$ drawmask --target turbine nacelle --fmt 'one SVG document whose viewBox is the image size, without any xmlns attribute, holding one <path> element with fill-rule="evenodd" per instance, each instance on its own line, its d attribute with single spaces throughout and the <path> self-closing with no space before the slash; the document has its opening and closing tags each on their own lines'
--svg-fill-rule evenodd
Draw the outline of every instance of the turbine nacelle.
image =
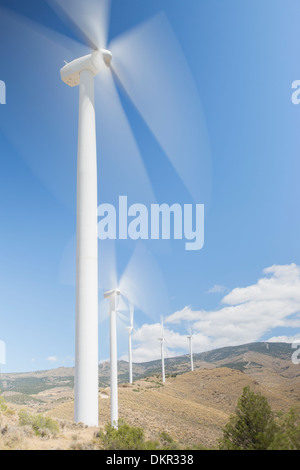
<svg viewBox="0 0 300 470">
<path fill-rule="evenodd" d="M 62 81 L 71 87 L 79 86 L 80 82 L 80 76 L 81 72 L 85 71 L 89 71 L 95 76 L 99 73 L 104 64 L 109 68 L 112 59 L 112 55 L 110 51 L 104 49 L 100 49 L 92 53 L 74 60 L 72 62 L 68 63 L 60 70 L 61 76 Z"/>
<path fill-rule="evenodd" d="M 104 294 L 104 298 L 107 298 L 105 299 L 112 297 L 114 295 L 120 295 L 121 293 L 119 289 L 112 289 L 114 290 L 106 291 Z"/>
</svg>

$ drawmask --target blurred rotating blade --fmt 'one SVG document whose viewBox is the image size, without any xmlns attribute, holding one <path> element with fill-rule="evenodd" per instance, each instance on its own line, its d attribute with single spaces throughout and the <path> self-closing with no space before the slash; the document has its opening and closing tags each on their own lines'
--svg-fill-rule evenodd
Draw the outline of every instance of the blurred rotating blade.
<svg viewBox="0 0 300 470">
<path fill-rule="evenodd" d="M 103 291 L 107 291 L 118 288 L 117 264 L 116 259 L 116 249 L 114 240 L 99 240 L 98 245 L 98 253 L 99 265 L 98 263 L 99 286 Z"/>
<path fill-rule="evenodd" d="M 152 255 L 145 247 L 142 243 L 139 243 L 134 251 L 122 276 L 119 286 L 121 293 L 125 296 L 127 300 L 153 320 L 157 319 L 162 313 L 165 314 L 169 309 L 167 288 L 161 271 L 156 261 Z"/>
<path fill-rule="evenodd" d="M 106 299 L 101 299 L 98 305 L 99 321 L 101 323 L 102 323 L 108 319 L 109 319 L 110 315 L 110 304 L 108 300 Z"/>
<path fill-rule="evenodd" d="M 130 327 L 133 328 L 134 326 L 134 306 L 131 302 L 130 304 Z"/>
<path fill-rule="evenodd" d="M 7 83 L 7 105 L 4 112 L 0 116 L 0 132 L 4 135 L 15 151 L 21 157 L 40 180 L 65 206 L 75 211 L 76 171 L 77 139 L 73 137 L 77 134 L 78 118 L 78 90 L 73 90 L 65 86 L 60 77 L 60 69 L 64 64 L 64 60 L 71 61 L 77 56 L 89 52 L 81 44 L 67 37 L 0 7 L 0 43 L 5 44 L 1 51 L 1 69 L 5 70 Z M 18 57 L 17 63 L 11 68 L 13 57 Z"/>
<path fill-rule="evenodd" d="M 204 202 L 209 199 L 210 191 L 210 155 L 207 131 L 201 103 L 192 75 L 180 45 L 164 14 L 159 15 L 112 41 L 109 47 L 113 54 L 112 67 L 130 98 L 161 146 L 194 199 L 199 202 Z"/>
<path fill-rule="evenodd" d="M 58 15 L 63 20 L 71 24 L 79 36 L 87 44 L 93 49 L 106 48 L 108 34 L 110 5 L 110 0 L 47 0 L 48 3 Z"/>
<path fill-rule="evenodd" d="M 125 328 L 127 326 L 128 320 L 127 316 L 118 309 L 117 310 L 117 314 L 118 320 L 121 320 Z"/>
<path fill-rule="evenodd" d="M 99 157 L 98 160 L 99 179 L 100 183 L 99 188 L 99 198 L 101 202 L 115 203 L 115 208 L 118 204 L 119 196 L 127 196 L 130 203 L 146 203 L 150 204 L 156 201 L 151 184 L 138 147 L 122 105 L 116 88 L 111 70 L 107 68 L 95 78 L 96 108 L 99 111 L 96 118 Z"/>
<path fill-rule="evenodd" d="M 164 319 L 162 314 L 161 316 L 161 322 L 162 334 L 162 338 L 165 338 L 164 327 Z"/>
<path fill-rule="evenodd" d="M 118 312 L 128 312 L 128 302 L 127 304 L 126 300 L 122 294 L 117 297 L 118 299 L 117 308 Z M 127 316 L 123 314 L 125 319 L 127 319 Z"/>
</svg>

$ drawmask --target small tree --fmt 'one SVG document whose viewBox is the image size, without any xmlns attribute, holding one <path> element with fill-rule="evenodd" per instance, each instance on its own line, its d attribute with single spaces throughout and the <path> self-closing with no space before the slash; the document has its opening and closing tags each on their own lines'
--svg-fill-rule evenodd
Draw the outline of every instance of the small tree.
<svg viewBox="0 0 300 470">
<path fill-rule="evenodd" d="M 300 415 L 299 410 L 291 409 L 287 414 L 279 415 L 278 420 L 278 431 L 275 435 L 274 440 L 270 446 L 270 450 L 300 450 Z"/>
<path fill-rule="evenodd" d="M 231 417 L 229 422 L 225 427 L 223 431 L 223 437 L 220 441 L 220 448 L 223 450 L 265 450 L 269 448 L 274 439 L 277 427 L 276 427 L 274 415 L 270 407 L 266 398 L 259 393 L 254 393 L 249 386 L 243 389 L 243 393 L 239 399 L 235 415 Z"/>
</svg>

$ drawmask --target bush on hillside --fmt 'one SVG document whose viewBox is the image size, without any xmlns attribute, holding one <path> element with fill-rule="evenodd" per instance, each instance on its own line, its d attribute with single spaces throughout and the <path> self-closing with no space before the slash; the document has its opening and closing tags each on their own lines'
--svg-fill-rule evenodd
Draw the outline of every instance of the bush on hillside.
<svg viewBox="0 0 300 470">
<path fill-rule="evenodd" d="M 254 393 L 249 387 L 245 387 L 237 405 L 236 414 L 230 418 L 229 422 L 225 427 L 223 431 L 223 436 L 219 443 L 221 450 L 300 450 L 300 416 L 299 411 L 292 409 L 286 414 L 274 414 L 266 398 L 259 393 Z"/>
<path fill-rule="evenodd" d="M 46 436 L 49 431 L 51 435 L 56 435 L 59 431 L 59 427 L 58 423 L 49 417 L 40 414 L 36 415 L 32 415 L 24 410 L 19 411 L 19 424 L 22 426 L 31 426 L 34 431 L 36 435 L 42 436 Z"/>
<path fill-rule="evenodd" d="M 173 439 L 171 436 L 164 432 L 159 435 L 159 439 L 155 441 L 147 440 L 145 439 L 144 430 L 138 427 L 133 427 L 129 425 L 124 421 L 120 419 L 118 429 L 116 429 L 110 424 L 106 425 L 105 431 L 100 430 L 96 435 L 99 440 L 99 446 L 106 450 L 157 450 L 161 449 L 174 450 L 179 448 L 178 444 Z"/>
<path fill-rule="evenodd" d="M 223 437 L 220 442 L 220 448 L 227 450 L 265 450 L 270 446 L 274 439 L 277 428 L 275 422 L 275 417 L 265 397 L 259 393 L 254 393 L 249 386 L 243 389 L 243 393 L 239 399 L 235 415 L 231 417 L 229 422 L 225 427 L 223 431 Z"/>
</svg>

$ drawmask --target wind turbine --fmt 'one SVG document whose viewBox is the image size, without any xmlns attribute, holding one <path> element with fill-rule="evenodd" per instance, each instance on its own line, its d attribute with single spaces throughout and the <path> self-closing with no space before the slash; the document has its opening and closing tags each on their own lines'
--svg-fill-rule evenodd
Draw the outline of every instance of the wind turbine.
<svg viewBox="0 0 300 470">
<path fill-rule="evenodd" d="M 94 90 L 94 77 L 100 73 L 105 67 L 110 67 L 112 59 L 112 53 L 108 50 L 103 48 L 100 37 L 94 34 L 95 30 L 91 30 L 92 36 L 81 30 L 75 14 L 75 23 L 88 39 L 96 48 L 94 52 L 67 63 L 61 70 L 61 78 L 70 87 L 79 86 L 79 119 L 78 142 L 77 183 L 77 210 L 76 299 L 76 329 L 75 362 L 75 421 L 98 426 L 98 271 L 97 224 L 97 158 Z M 106 297 L 111 296 L 111 306 L 110 310 L 111 328 L 111 416 L 112 425 L 117 425 L 118 413 L 117 382 L 117 360 L 115 304 L 116 289 L 110 293 L 106 293 Z M 71 9 L 63 7 L 63 2 L 53 2 L 59 8 L 63 8 L 63 12 L 74 22 L 74 16 Z M 119 73 L 125 83 L 126 71 L 121 67 Z"/>
<path fill-rule="evenodd" d="M 126 327 L 126 329 L 128 332 L 128 352 L 129 372 L 129 383 L 131 384 L 133 383 L 132 364 L 132 333 L 134 328 L 133 324 L 134 314 L 134 307 L 131 303 L 130 306 L 130 326 Z"/>
<path fill-rule="evenodd" d="M 94 91 L 94 77 L 100 72 L 104 65 L 109 67 L 112 56 L 109 51 L 101 49 L 65 65 L 61 70 L 61 78 L 69 87 L 79 86 L 79 119 L 78 142 L 77 179 L 77 214 L 76 287 L 76 333 L 75 356 L 75 422 L 83 422 L 89 426 L 98 426 L 98 260 L 97 213 L 98 202 L 97 195 L 97 160 L 95 114 Z"/>
<path fill-rule="evenodd" d="M 194 371 L 193 358 L 193 345 L 192 347 L 193 335 L 191 331 L 190 330 L 190 335 L 188 336 L 187 337 L 189 341 L 189 345 L 190 359 L 191 367 L 191 371 Z"/>
<path fill-rule="evenodd" d="M 162 371 L 162 382 L 165 383 L 165 344 L 166 338 L 165 340 L 164 330 L 163 317 L 161 317 L 161 323 L 162 333 L 162 337 L 158 340 L 161 341 L 161 353 Z"/>
<path fill-rule="evenodd" d="M 113 289 L 108 290 L 104 292 L 104 298 L 110 300 L 110 306 L 109 310 L 110 318 L 110 356 L 111 378 L 110 384 L 111 396 L 111 424 L 116 429 L 118 425 L 118 390 L 117 367 L 117 317 L 121 318 L 123 322 L 128 321 L 123 312 L 128 309 L 128 303 L 130 307 L 130 329 L 132 334 L 133 324 L 133 317 L 134 311 L 133 306 L 140 312 L 150 317 L 157 316 L 161 309 L 168 309 L 168 296 L 163 277 L 157 264 L 154 258 L 142 243 L 137 245 L 120 277 L 117 275 L 116 250 L 114 245 L 110 239 L 100 243 L 100 256 L 103 261 L 100 271 L 100 278 L 102 286 L 118 286 Z M 100 313 L 106 318 L 106 302 L 104 299 L 100 305 Z M 121 332 L 125 330 L 122 327 Z"/>
<path fill-rule="evenodd" d="M 116 323 L 117 301 L 117 297 L 120 296 L 120 289 L 114 289 L 104 293 L 104 298 L 110 299 L 110 389 L 111 411 L 111 424 L 114 428 L 118 429 L 118 382 L 117 359 L 117 328 Z"/>
<path fill-rule="evenodd" d="M 75 420 L 90 425 L 98 425 L 98 332 L 97 307 L 98 303 L 97 262 L 97 178 L 94 79 L 98 85 L 95 90 L 100 98 L 101 111 L 96 118 L 100 127 L 101 148 L 106 157 L 101 163 L 101 173 L 109 191 L 118 188 L 118 194 L 131 194 L 135 187 L 139 196 L 151 187 L 132 132 L 118 94 L 116 85 L 120 83 L 194 199 L 203 203 L 209 193 L 209 149 L 206 127 L 198 92 L 178 41 L 164 15 L 158 15 L 113 40 L 107 48 L 106 44 L 109 0 L 48 0 L 49 4 L 73 26 L 87 45 L 90 53 L 67 63 L 61 70 L 61 79 L 71 87 L 79 86 L 79 110 L 77 179 L 76 330 L 75 379 Z M 11 33 L 23 37 L 14 50 L 15 42 L 11 40 L 10 54 L 17 52 L 27 58 L 24 82 L 29 98 L 28 106 L 34 111 L 30 125 L 24 133 L 24 120 L 14 121 L 14 126 L 10 126 L 10 121 L 3 120 L 1 127 L 32 168 L 59 199 L 65 201 L 66 176 L 58 180 L 57 176 L 73 174 L 73 161 L 69 158 L 69 167 L 62 170 L 62 154 L 49 139 L 49 126 L 41 126 L 40 104 L 46 95 L 44 88 L 32 90 L 32 68 L 42 64 L 39 71 L 46 82 L 50 73 L 52 86 L 51 58 L 62 61 L 61 48 L 63 41 L 70 44 L 70 39 L 34 23 L 23 17 L 21 21 L 12 19 L 5 9 L 0 16 L 0 23 L 11 26 Z M 37 150 L 35 135 L 32 129 L 45 132 L 39 139 L 41 143 L 47 139 L 51 148 L 51 165 L 41 165 L 39 156 L 44 148 Z M 70 119 L 63 105 L 59 112 L 65 120 Z M 57 96 L 57 89 L 53 88 L 53 96 Z M 28 56 L 28 50 L 33 50 L 34 54 Z M 45 54 L 45 43 L 50 45 Z M 34 94 L 33 104 L 29 99 Z"/>
</svg>

